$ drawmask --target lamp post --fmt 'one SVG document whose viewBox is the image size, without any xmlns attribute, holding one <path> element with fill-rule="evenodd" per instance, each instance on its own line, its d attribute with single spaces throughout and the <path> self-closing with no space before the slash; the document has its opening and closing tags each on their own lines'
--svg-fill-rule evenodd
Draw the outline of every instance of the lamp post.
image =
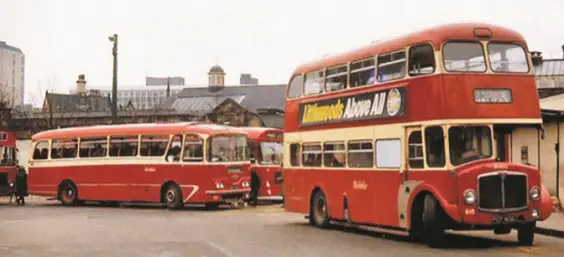
<svg viewBox="0 0 564 257">
<path fill-rule="evenodd" d="M 115 34 L 114 35 L 109 37 L 110 42 L 113 42 L 113 47 L 112 51 L 113 59 L 113 70 L 112 89 L 112 99 L 111 104 L 112 118 L 114 122 L 117 122 L 117 56 L 118 40 L 118 36 L 119 35 Z"/>
</svg>

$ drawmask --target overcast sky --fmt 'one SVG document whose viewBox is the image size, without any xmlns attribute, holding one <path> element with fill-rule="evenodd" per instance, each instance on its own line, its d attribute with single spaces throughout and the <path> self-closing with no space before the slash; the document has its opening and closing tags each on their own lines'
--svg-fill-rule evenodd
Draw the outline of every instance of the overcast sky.
<svg viewBox="0 0 564 257">
<path fill-rule="evenodd" d="M 237 84 L 240 73 L 251 73 L 262 84 L 286 83 L 293 69 L 301 62 L 368 44 L 374 40 L 385 39 L 423 28 L 444 23 L 473 21 L 492 23 L 510 27 L 522 33 L 528 41 L 530 49 L 542 51 L 545 58 L 563 56 L 561 46 L 564 42 L 564 0 L 474 0 L 470 1 L 444 0 L 395 0 L 391 1 L 357 0 L 336 1 L 326 0 L 158 0 L 0 0 L 0 40 L 22 49 L 26 55 L 26 103 L 41 100 L 48 82 L 55 79 L 57 92 L 66 92 L 75 86 L 77 75 L 84 72 L 88 81 L 87 87 L 107 88 L 111 86 L 112 67 L 111 44 L 107 38 L 114 33 L 119 34 L 119 85 L 125 87 L 144 86 L 145 76 L 184 76 L 187 84 L 206 84 L 208 69 L 217 62 L 227 72 L 226 83 Z"/>
</svg>

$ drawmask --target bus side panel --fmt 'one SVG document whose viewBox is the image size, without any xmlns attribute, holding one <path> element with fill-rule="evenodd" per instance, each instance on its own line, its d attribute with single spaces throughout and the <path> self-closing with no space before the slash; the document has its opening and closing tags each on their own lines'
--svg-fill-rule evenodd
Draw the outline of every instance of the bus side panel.
<svg viewBox="0 0 564 257">
<path fill-rule="evenodd" d="M 284 184 L 283 182 L 285 198 L 284 199 L 284 205 L 285 211 L 299 213 L 306 215 L 310 214 L 309 213 L 309 205 L 310 195 L 312 191 L 313 186 L 309 184 L 305 185 L 304 174 L 307 171 L 289 168 L 284 170 Z"/>
</svg>

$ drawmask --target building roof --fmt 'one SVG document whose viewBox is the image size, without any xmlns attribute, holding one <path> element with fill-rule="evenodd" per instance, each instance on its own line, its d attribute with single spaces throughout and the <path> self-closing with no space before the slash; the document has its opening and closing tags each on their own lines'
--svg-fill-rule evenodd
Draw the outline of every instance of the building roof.
<svg viewBox="0 0 564 257">
<path fill-rule="evenodd" d="M 181 113 L 186 113 L 198 115 L 202 115 L 211 112 L 219 105 L 229 98 L 249 111 L 256 112 L 260 109 L 265 109 L 284 110 L 285 102 L 285 93 L 286 85 L 244 85 L 246 86 L 209 87 L 189 88 L 185 88 L 174 97 L 169 98 L 163 103 L 163 108 L 171 108 Z"/>
<path fill-rule="evenodd" d="M 535 66 L 534 69 L 535 76 L 540 77 L 564 77 L 564 59 L 546 59 L 540 64 Z"/>
<path fill-rule="evenodd" d="M 53 111 L 54 113 L 61 112 L 69 113 L 74 112 L 89 112 L 106 111 L 110 109 L 110 99 L 108 96 L 96 95 L 91 95 L 81 96 L 77 94 L 69 94 L 47 93 L 44 102 L 44 107 L 47 102 L 47 98 L 51 98 Z"/>
<path fill-rule="evenodd" d="M 22 50 L 16 47 L 8 45 L 5 41 L 0 41 L 0 49 L 4 49 L 8 50 L 22 54 L 23 54 Z"/>
<path fill-rule="evenodd" d="M 215 65 L 213 66 L 212 66 L 209 72 L 212 73 L 224 73 L 224 71 L 219 65 Z"/>
</svg>

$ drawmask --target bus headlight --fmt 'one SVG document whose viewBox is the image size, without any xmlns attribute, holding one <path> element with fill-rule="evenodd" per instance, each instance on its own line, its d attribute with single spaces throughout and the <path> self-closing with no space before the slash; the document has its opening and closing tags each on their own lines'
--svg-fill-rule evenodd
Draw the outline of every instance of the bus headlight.
<svg viewBox="0 0 564 257">
<path fill-rule="evenodd" d="M 219 182 L 216 182 L 216 188 L 219 189 L 223 189 L 224 187 L 223 183 Z"/>
<path fill-rule="evenodd" d="M 531 188 L 529 192 L 530 199 L 534 201 L 538 201 L 540 198 L 540 192 L 539 188 L 535 186 L 536 187 Z"/>
<path fill-rule="evenodd" d="M 14 182 L 10 181 L 9 182 L 9 187 L 14 187 Z"/>
<path fill-rule="evenodd" d="M 266 181 L 266 187 L 270 188 L 271 186 L 270 182 L 268 181 Z"/>
<path fill-rule="evenodd" d="M 249 183 L 247 181 L 243 181 L 242 184 L 243 187 L 249 187 Z"/>
<path fill-rule="evenodd" d="M 475 190 L 469 189 L 464 192 L 464 202 L 469 205 L 474 204 L 476 201 L 477 199 Z"/>
</svg>

